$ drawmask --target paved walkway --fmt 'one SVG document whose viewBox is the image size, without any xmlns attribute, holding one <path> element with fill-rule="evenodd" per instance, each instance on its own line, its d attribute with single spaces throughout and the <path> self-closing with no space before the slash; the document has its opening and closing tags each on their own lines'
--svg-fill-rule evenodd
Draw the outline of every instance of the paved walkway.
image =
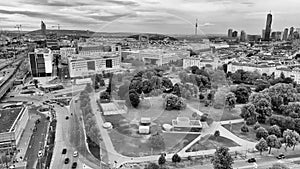
<svg viewBox="0 0 300 169">
<path fill-rule="evenodd" d="M 234 120 L 220 121 L 221 126 L 222 125 L 228 124 L 232 123 L 231 124 L 239 123 L 243 123 L 244 121 L 244 119 L 236 119 Z"/>
<path fill-rule="evenodd" d="M 31 114 L 30 113 L 28 122 L 27 124 L 22 135 L 18 145 L 17 144 L 17 149 L 21 151 L 16 155 L 16 159 L 19 161 L 23 161 L 27 150 L 28 149 L 28 145 L 30 141 L 31 136 L 33 133 L 33 129 L 35 125 L 35 121 L 39 118 L 39 116 Z"/>
</svg>

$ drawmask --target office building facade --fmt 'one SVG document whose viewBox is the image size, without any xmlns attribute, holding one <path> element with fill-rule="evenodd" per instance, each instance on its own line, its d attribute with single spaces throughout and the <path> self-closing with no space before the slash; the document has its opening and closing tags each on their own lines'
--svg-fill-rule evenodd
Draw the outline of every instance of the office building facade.
<svg viewBox="0 0 300 169">
<path fill-rule="evenodd" d="M 267 41 L 271 40 L 270 39 L 271 30 L 272 20 L 272 14 L 268 14 L 267 17 L 266 26 L 265 30 L 265 34 L 264 39 Z"/>
<path fill-rule="evenodd" d="M 51 76 L 53 69 L 53 55 L 50 49 L 40 49 L 42 50 L 37 49 L 35 52 L 31 52 L 28 54 L 31 72 L 33 77 L 40 77 Z"/>
<path fill-rule="evenodd" d="M 285 41 L 288 39 L 288 28 L 285 28 L 283 34 L 282 40 Z"/>
</svg>

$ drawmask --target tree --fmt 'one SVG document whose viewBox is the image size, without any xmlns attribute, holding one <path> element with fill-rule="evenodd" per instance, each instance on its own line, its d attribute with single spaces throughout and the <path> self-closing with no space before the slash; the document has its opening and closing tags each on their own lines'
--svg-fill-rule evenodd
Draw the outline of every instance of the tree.
<svg viewBox="0 0 300 169">
<path fill-rule="evenodd" d="M 298 133 L 298 132 L 287 129 L 287 131 L 286 129 L 283 133 L 283 141 L 285 144 L 285 149 L 287 149 L 287 147 L 293 147 L 293 151 L 295 147 L 299 142 L 300 141 L 300 137 Z"/>
<path fill-rule="evenodd" d="M 269 154 L 271 153 L 271 149 L 274 148 L 278 149 L 281 148 L 281 143 L 278 138 L 274 135 L 269 135 L 266 140 L 267 144 L 269 148 Z"/>
<path fill-rule="evenodd" d="M 155 163 L 151 163 L 149 164 L 144 168 L 147 169 L 159 169 L 159 166 Z"/>
<path fill-rule="evenodd" d="M 172 94 L 167 94 L 169 95 L 166 95 L 164 102 L 164 108 L 167 110 L 181 110 L 186 108 L 186 105 L 183 99 L 177 96 Z"/>
<path fill-rule="evenodd" d="M 275 125 L 271 126 L 268 130 L 268 134 L 270 135 L 274 135 L 278 137 L 281 137 L 281 130 L 279 126 Z"/>
<path fill-rule="evenodd" d="M 152 86 L 149 80 L 144 80 L 142 83 L 143 87 L 142 88 L 144 94 L 147 94 L 151 92 L 152 90 Z"/>
<path fill-rule="evenodd" d="M 254 93 L 249 97 L 249 101 L 257 107 L 259 103 L 260 100 L 265 99 L 270 102 L 271 102 L 271 99 L 269 95 L 265 93 Z"/>
<path fill-rule="evenodd" d="M 90 93 L 94 90 L 93 89 L 90 83 L 87 83 L 85 89 L 88 93 Z"/>
<path fill-rule="evenodd" d="M 129 99 L 131 103 L 131 105 L 135 108 L 137 108 L 140 102 L 138 93 L 134 90 L 130 90 L 129 93 Z"/>
<path fill-rule="evenodd" d="M 227 108 L 228 106 L 229 110 L 230 110 L 234 108 L 236 103 L 236 98 L 234 93 L 230 92 L 225 96 L 225 104 Z"/>
<path fill-rule="evenodd" d="M 164 154 L 161 154 L 161 155 L 158 160 L 158 164 L 162 167 L 162 165 L 166 163 L 166 159 Z"/>
<path fill-rule="evenodd" d="M 173 90 L 172 94 L 173 92 L 173 94 L 179 96 L 177 97 L 181 97 L 181 92 L 180 87 L 178 83 L 176 83 L 175 85 L 174 83 Z"/>
<path fill-rule="evenodd" d="M 214 137 L 217 139 L 220 135 L 220 131 L 218 130 L 217 129 L 214 133 Z"/>
<path fill-rule="evenodd" d="M 282 97 L 283 99 L 283 104 L 287 105 L 288 103 L 293 101 L 295 100 L 296 92 L 297 92 L 295 88 L 294 88 L 292 84 L 287 84 L 279 83 L 272 86 L 265 92 L 268 92 L 269 96 L 275 96 L 277 95 Z"/>
<path fill-rule="evenodd" d="M 153 149 L 160 150 L 165 148 L 165 144 L 164 139 L 158 132 L 153 134 L 152 134 L 149 139 L 148 142 L 149 140 L 150 145 Z"/>
<path fill-rule="evenodd" d="M 36 79 L 34 79 L 33 82 L 36 88 L 38 88 L 38 83 L 40 82 Z"/>
<path fill-rule="evenodd" d="M 213 163 L 214 169 L 230 169 L 234 168 L 232 166 L 234 162 L 234 161 L 229 152 L 229 148 L 221 146 L 217 148 L 215 153 L 214 154 L 213 158 L 211 160 L 212 165 Z"/>
<path fill-rule="evenodd" d="M 162 80 L 162 86 L 163 86 L 168 89 L 173 88 L 173 84 L 171 80 L 169 78 L 163 77 Z"/>
<path fill-rule="evenodd" d="M 275 111 L 279 111 L 280 106 L 283 105 L 283 98 L 282 97 L 278 95 L 273 95 L 275 96 L 271 96 L 271 101 L 272 109 Z"/>
<path fill-rule="evenodd" d="M 240 116 L 245 120 L 247 125 L 252 125 L 256 123 L 257 121 L 257 115 L 255 107 L 252 103 L 249 103 L 247 104 L 242 107 Z"/>
<path fill-rule="evenodd" d="M 237 99 L 237 103 L 243 104 L 248 102 L 248 101 L 251 91 L 252 90 L 242 85 L 238 85 L 240 86 L 237 86 L 237 88 L 231 91 L 235 94 L 235 95 Z"/>
<path fill-rule="evenodd" d="M 257 144 L 256 143 L 255 148 L 260 152 L 260 156 L 261 155 L 263 151 L 267 151 L 268 149 L 268 145 L 265 139 L 263 138 L 261 138 Z"/>
<path fill-rule="evenodd" d="M 260 140 L 262 138 L 266 139 L 268 136 L 268 132 L 265 128 L 261 127 L 257 129 L 256 132 L 256 136 L 257 140 Z"/>
<path fill-rule="evenodd" d="M 176 164 L 175 165 L 181 161 L 181 157 L 176 153 L 172 156 L 172 162 Z"/>
<path fill-rule="evenodd" d="M 270 101 L 269 101 L 266 99 L 263 98 L 259 100 L 256 106 L 256 111 L 258 115 L 257 118 L 260 123 L 265 123 L 265 122 L 267 118 L 268 117 L 272 115 L 272 110 Z"/>
<path fill-rule="evenodd" d="M 245 124 L 241 127 L 241 131 L 245 133 L 250 131 L 249 130 L 249 129 L 247 125 Z"/>
</svg>

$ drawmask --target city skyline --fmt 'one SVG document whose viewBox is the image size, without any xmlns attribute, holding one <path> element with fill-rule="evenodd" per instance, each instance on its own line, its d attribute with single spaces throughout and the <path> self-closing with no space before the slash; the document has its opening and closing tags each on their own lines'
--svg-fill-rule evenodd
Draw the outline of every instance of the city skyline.
<svg viewBox="0 0 300 169">
<path fill-rule="evenodd" d="M 292 0 L 285 1 L 281 0 L 273 1 L 269 0 L 262 2 L 255 0 L 244 0 L 240 1 L 234 0 L 202 0 L 198 1 L 194 0 L 167 0 L 163 1 L 153 0 L 142 0 L 144 1 L 130 0 L 121 1 L 119 0 L 107 0 L 99 2 L 92 0 L 83 1 L 79 0 L 72 1 L 68 0 L 14 0 L 7 2 L 0 2 L 1 30 L 16 30 L 15 25 L 22 24 L 22 30 L 28 31 L 39 29 L 40 21 L 43 20 L 47 26 L 47 29 L 57 29 L 57 24 L 60 24 L 61 29 L 76 29 L 89 30 L 99 32 L 152 32 L 168 34 L 194 34 L 195 30 L 195 20 L 198 19 L 198 34 L 225 34 L 229 28 L 240 31 L 243 30 L 248 34 L 260 34 L 261 30 L 265 28 L 266 15 L 271 9 L 273 17 L 272 31 L 281 31 L 288 27 L 299 27 L 296 16 L 300 13 L 296 7 L 300 5 L 300 1 Z"/>
</svg>

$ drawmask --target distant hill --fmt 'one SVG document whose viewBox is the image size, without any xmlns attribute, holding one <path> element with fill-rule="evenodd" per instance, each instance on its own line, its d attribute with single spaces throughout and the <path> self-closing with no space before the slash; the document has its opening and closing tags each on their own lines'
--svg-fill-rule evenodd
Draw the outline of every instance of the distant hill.
<svg viewBox="0 0 300 169">
<path fill-rule="evenodd" d="M 66 30 L 60 29 L 62 30 L 52 29 L 48 29 L 46 30 L 47 34 L 52 34 L 69 35 L 74 35 L 89 36 L 93 35 L 95 32 L 87 30 Z M 27 33 L 31 35 L 40 35 L 42 34 L 40 29 L 38 30 L 36 30 L 28 32 Z"/>
<path fill-rule="evenodd" d="M 152 34 L 148 33 L 150 34 L 143 34 L 141 35 L 145 35 L 149 36 L 149 40 L 153 40 L 154 41 L 168 39 L 172 41 L 177 41 L 179 40 L 175 38 L 170 36 L 159 34 Z M 142 34 L 138 34 L 134 35 L 128 36 L 128 38 L 132 38 L 137 40 L 139 39 L 139 35 L 140 35 Z"/>
</svg>

